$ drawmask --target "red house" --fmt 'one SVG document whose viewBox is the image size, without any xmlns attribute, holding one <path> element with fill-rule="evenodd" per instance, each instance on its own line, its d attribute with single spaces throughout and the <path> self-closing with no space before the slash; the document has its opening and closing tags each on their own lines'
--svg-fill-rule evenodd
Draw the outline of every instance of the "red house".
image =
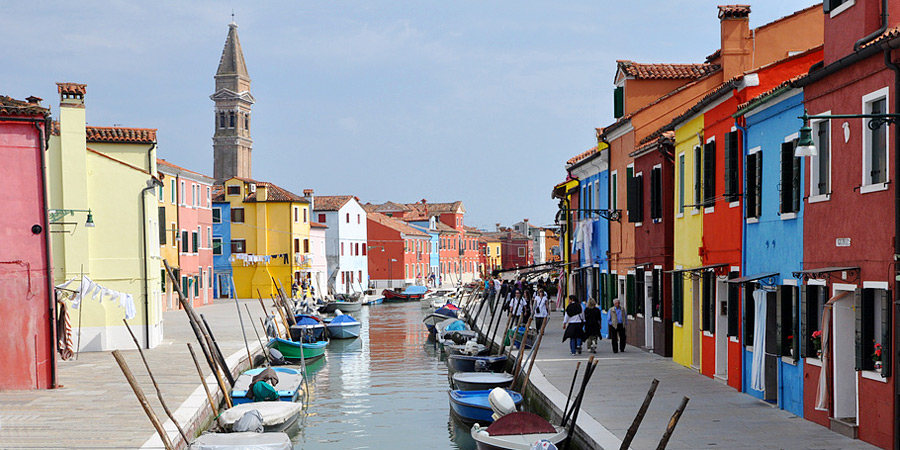
<svg viewBox="0 0 900 450">
<path fill-rule="evenodd" d="M 49 110 L 40 106 L 40 98 L 34 97 L 21 101 L 0 95 L 0 175 L 13 189 L 0 202 L 5 215 L 0 225 L 0 290 L 0 315 L 3 319 L 3 325 L 0 329 L 0 389 L 43 389 L 56 387 L 55 348 L 55 312 L 57 307 L 53 291 L 49 243 L 48 220 L 46 212 L 46 174 L 43 168 L 50 123 Z"/>
<path fill-rule="evenodd" d="M 801 331 L 804 341 L 811 339 L 812 333 L 822 330 L 822 358 L 807 357 L 805 361 L 804 417 L 837 431 L 884 448 L 898 448 L 898 382 L 896 368 L 897 335 L 896 331 L 897 287 L 898 218 L 900 199 L 896 184 L 900 169 L 896 151 L 900 142 L 900 125 L 872 124 L 867 118 L 813 118 L 810 124 L 818 155 L 802 158 L 805 191 L 803 268 L 795 274 L 802 283 L 801 314 L 807 326 Z M 825 41 L 824 62 L 795 84 L 804 90 L 804 104 L 810 115 L 867 114 L 896 113 L 900 82 L 900 14 L 900 2 L 872 0 L 824 0 Z M 875 361 L 878 344 L 882 345 L 881 361 Z M 820 380 L 825 389 L 819 392 Z"/>
<path fill-rule="evenodd" d="M 383 251 L 369 251 L 367 256 L 369 271 L 369 280 L 377 287 L 399 288 L 414 284 L 422 284 L 429 265 L 429 254 L 426 249 L 430 240 L 429 235 L 407 224 L 403 221 L 375 212 L 367 212 L 367 233 L 368 245 L 374 247 L 383 247 Z"/>
</svg>

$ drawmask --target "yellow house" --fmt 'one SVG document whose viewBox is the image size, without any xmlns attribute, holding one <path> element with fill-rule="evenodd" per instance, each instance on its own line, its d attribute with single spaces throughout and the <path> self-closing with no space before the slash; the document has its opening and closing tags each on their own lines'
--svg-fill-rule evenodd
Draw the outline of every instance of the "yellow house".
<svg viewBox="0 0 900 450">
<path fill-rule="evenodd" d="M 489 233 L 483 233 L 479 240 L 483 244 L 484 260 L 484 265 L 483 270 L 486 275 L 490 275 L 493 270 L 498 270 L 502 269 L 502 255 L 501 253 L 502 243 L 498 233 Z"/>
<path fill-rule="evenodd" d="M 702 133 L 704 126 L 704 116 L 700 114 L 675 128 L 675 200 L 674 245 L 673 258 L 675 271 L 672 275 L 674 280 L 673 299 L 675 306 L 673 310 L 673 361 L 688 367 L 694 367 L 699 369 L 701 361 L 699 319 L 700 288 L 689 272 L 679 272 L 679 269 L 689 269 L 701 266 L 699 251 L 701 245 L 703 225 L 703 210 L 699 206 L 702 202 L 702 180 L 698 165 L 699 150 L 702 146 Z"/>
<path fill-rule="evenodd" d="M 231 256 L 236 295 L 240 298 L 275 295 L 279 286 L 290 296 L 292 282 L 300 279 L 302 270 L 310 266 L 310 222 L 309 203 L 305 198 L 292 193 L 271 183 L 258 181 L 248 178 L 234 177 L 224 181 L 224 200 L 230 203 L 231 217 Z"/>
<path fill-rule="evenodd" d="M 50 138 L 48 153 L 48 203 L 55 284 L 61 285 L 73 280 L 60 291 L 78 295 L 69 305 L 79 302 L 79 309 L 70 309 L 78 320 L 72 320 L 77 343 L 82 351 L 96 351 L 135 347 L 122 321 L 125 317 L 144 348 L 152 348 L 162 341 L 158 208 L 157 198 L 159 181 L 156 175 L 156 129 L 112 127 L 86 127 L 85 102 L 86 84 L 58 83 L 60 98 L 59 121 Z M 82 276 L 93 281 L 82 286 Z"/>
<path fill-rule="evenodd" d="M 165 177 L 158 188 L 158 216 L 160 221 L 165 220 L 160 231 L 159 241 L 161 258 L 166 260 L 173 269 L 180 267 L 179 256 L 179 243 L 180 239 L 178 226 L 177 181 L 176 177 Z M 165 268 L 161 264 L 161 287 L 163 294 L 163 305 L 165 309 L 176 309 L 178 301 L 172 282 L 164 275 Z"/>
</svg>

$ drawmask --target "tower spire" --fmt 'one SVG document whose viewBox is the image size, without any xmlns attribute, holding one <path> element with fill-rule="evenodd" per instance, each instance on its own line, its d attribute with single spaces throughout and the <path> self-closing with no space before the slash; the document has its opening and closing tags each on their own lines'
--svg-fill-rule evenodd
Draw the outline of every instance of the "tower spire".
<svg viewBox="0 0 900 450">
<path fill-rule="evenodd" d="M 251 163 L 252 141 L 250 131 L 251 105 L 256 102 L 250 92 L 251 81 L 247 69 L 237 31 L 238 25 L 231 21 L 219 65 L 215 77 L 216 92 L 210 97 L 215 103 L 215 132 L 213 138 L 214 162 L 214 176 L 219 184 L 234 176 L 251 178 Z"/>
</svg>

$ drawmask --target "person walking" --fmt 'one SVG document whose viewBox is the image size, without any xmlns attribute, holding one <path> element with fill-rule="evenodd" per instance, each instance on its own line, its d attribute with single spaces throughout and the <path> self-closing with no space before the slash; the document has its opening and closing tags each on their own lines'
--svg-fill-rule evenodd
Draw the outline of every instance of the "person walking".
<svg viewBox="0 0 900 450">
<path fill-rule="evenodd" d="M 585 345 L 591 353 L 596 353 L 597 342 L 602 339 L 601 332 L 601 311 L 597 306 L 597 302 L 592 297 L 588 302 L 587 308 L 584 312 L 585 322 L 584 329 L 586 337 Z"/>
<path fill-rule="evenodd" d="M 549 316 L 548 299 L 547 295 L 543 288 L 538 288 L 537 293 L 534 299 L 534 318 L 536 330 L 541 330 L 544 320 Z"/>
<path fill-rule="evenodd" d="M 621 308 L 619 299 L 615 299 L 613 307 L 609 309 L 609 334 L 611 341 L 613 353 L 624 352 L 626 344 L 626 336 L 625 325 L 627 322 L 627 312 Z"/>
<path fill-rule="evenodd" d="M 514 323 L 519 323 L 526 311 L 526 301 L 522 295 L 522 291 L 516 289 L 510 301 L 509 306 L 512 314 L 514 318 Z"/>
<path fill-rule="evenodd" d="M 562 341 L 570 340 L 570 350 L 572 355 L 581 354 L 582 349 L 581 345 L 584 334 L 583 324 L 584 322 L 584 313 L 580 303 L 574 295 L 569 295 L 569 303 L 565 310 L 563 325 L 564 333 Z"/>
</svg>

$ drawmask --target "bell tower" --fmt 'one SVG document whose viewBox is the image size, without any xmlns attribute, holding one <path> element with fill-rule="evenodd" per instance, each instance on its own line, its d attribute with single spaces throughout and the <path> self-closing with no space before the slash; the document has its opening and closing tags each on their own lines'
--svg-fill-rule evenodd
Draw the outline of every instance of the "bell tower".
<svg viewBox="0 0 900 450">
<path fill-rule="evenodd" d="M 238 25 L 232 21 L 229 25 L 228 34 L 215 78 L 215 93 L 209 97 L 215 102 L 215 130 L 213 138 L 214 166 L 214 177 L 218 184 L 234 176 L 251 178 L 251 164 L 252 142 L 250 130 L 251 120 L 251 107 L 255 100 L 250 92 L 250 81 L 237 32 Z"/>
</svg>

